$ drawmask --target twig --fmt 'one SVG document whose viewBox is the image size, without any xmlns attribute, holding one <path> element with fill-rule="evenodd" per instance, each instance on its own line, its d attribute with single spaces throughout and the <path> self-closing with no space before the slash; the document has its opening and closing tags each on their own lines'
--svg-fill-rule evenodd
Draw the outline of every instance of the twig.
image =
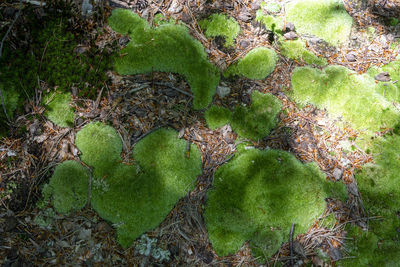
<svg viewBox="0 0 400 267">
<path fill-rule="evenodd" d="M 158 82 L 154 82 L 155 85 L 165 86 L 170 88 L 171 89 L 175 90 L 181 93 L 190 97 L 193 97 L 193 95 L 187 92 L 173 86 L 166 83 Z"/>
<path fill-rule="evenodd" d="M 0 44 L 0 58 L 2 55 L 2 51 L 5 40 L 7 37 L 9 33 L 13 27 L 19 16 L 21 12 L 22 8 L 22 0 L 20 0 L 19 5 L 20 3 L 20 8 L 17 13 L 12 23 L 3 37 Z"/>
<path fill-rule="evenodd" d="M 289 239 L 290 255 L 290 266 L 294 267 L 293 254 L 293 237 L 294 227 L 294 223 L 292 223 L 291 226 L 290 230 Z"/>
</svg>

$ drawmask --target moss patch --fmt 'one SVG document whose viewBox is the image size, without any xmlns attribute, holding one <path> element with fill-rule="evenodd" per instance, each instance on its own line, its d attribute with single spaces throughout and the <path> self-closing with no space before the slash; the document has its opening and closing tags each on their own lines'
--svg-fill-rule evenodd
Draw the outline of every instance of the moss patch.
<svg viewBox="0 0 400 267">
<path fill-rule="evenodd" d="M 43 189 L 43 195 L 45 200 L 51 200 L 56 211 L 62 213 L 68 213 L 72 211 L 80 209 L 86 205 L 88 194 L 89 174 L 88 170 L 76 161 L 66 161 L 57 166 L 49 182 Z"/>
<path fill-rule="evenodd" d="M 194 95 L 193 105 L 195 109 L 205 108 L 211 101 L 219 82 L 220 74 L 218 69 L 207 60 L 207 56 L 201 43 L 190 36 L 188 30 L 185 26 L 172 24 L 167 23 L 155 28 L 151 28 L 145 20 L 128 10 L 120 9 L 114 9 L 109 20 L 109 25 L 116 31 L 122 34 L 128 34 L 131 40 L 125 48 L 121 50 L 120 56 L 115 59 L 115 69 L 119 74 L 130 75 L 155 71 L 172 72 L 178 73 L 183 75 L 189 84 Z"/>
<path fill-rule="evenodd" d="M 254 91 L 251 96 L 251 105 L 247 107 L 240 106 L 235 109 L 232 120 L 231 125 L 234 131 L 238 133 L 241 137 L 249 138 L 254 140 L 258 140 L 266 137 L 275 126 L 277 122 L 277 116 L 281 109 L 282 105 L 278 99 L 274 96 L 270 94 L 264 94 L 257 91 Z"/>
<path fill-rule="evenodd" d="M 293 40 L 284 41 L 280 42 L 280 51 L 282 55 L 288 58 L 295 60 L 300 60 L 305 62 L 308 64 L 314 64 L 319 66 L 323 66 L 327 65 L 327 61 L 325 58 L 319 57 L 317 56 L 306 48 L 306 46 L 305 42 L 299 39 L 291 41 Z"/>
<path fill-rule="evenodd" d="M 48 105 L 47 104 L 45 116 L 50 120 L 56 124 L 61 127 L 69 127 L 73 125 L 74 121 L 74 116 L 75 118 L 74 112 L 70 104 L 72 102 L 72 98 L 70 94 L 66 93 L 58 94 L 53 95 L 49 95 L 48 98 L 52 98 Z M 46 103 L 50 99 L 45 100 Z"/>
<path fill-rule="evenodd" d="M 255 20 L 263 24 L 267 30 L 268 30 L 282 34 L 282 30 L 284 25 L 284 21 L 282 17 L 276 16 L 273 14 L 280 11 L 280 5 L 274 2 L 267 2 L 269 3 L 262 2 L 260 6 L 262 7 L 256 12 L 256 16 Z"/>
<path fill-rule="evenodd" d="M 228 109 L 224 107 L 214 106 L 210 107 L 205 113 L 205 118 L 209 128 L 213 130 L 214 130 L 229 123 L 231 121 L 232 117 L 232 112 Z"/>
<path fill-rule="evenodd" d="M 286 17 L 287 21 L 294 23 L 298 32 L 302 34 L 312 34 L 323 39 L 329 43 L 336 46 L 346 41 L 349 37 L 353 21 L 350 15 L 347 13 L 341 0 L 326 0 L 322 1 L 318 0 L 294 0 L 286 6 Z"/>
<path fill-rule="evenodd" d="M 211 38 L 221 36 L 225 38 L 225 44 L 228 48 L 234 46 L 235 37 L 236 38 L 240 31 L 240 26 L 238 22 L 233 18 L 227 16 L 223 14 L 212 14 L 209 18 L 199 21 L 199 26 L 203 29 L 205 34 L 207 38 Z"/>
<path fill-rule="evenodd" d="M 292 80 L 292 95 L 295 100 L 302 104 L 312 103 L 320 108 L 325 108 L 333 116 L 341 116 L 352 125 L 355 129 L 365 131 L 366 134 L 372 135 L 375 131 L 379 131 L 381 127 L 393 128 L 399 123 L 400 117 L 400 113 L 393 107 L 392 103 L 376 92 L 376 85 L 374 79 L 367 75 L 358 75 L 354 72 L 342 66 L 328 66 L 324 70 L 314 69 L 310 67 L 305 67 L 297 68 L 293 71 Z"/>
<path fill-rule="evenodd" d="M 251 248 L 260 256 L 271 256 L 288 237 L 290 226 L 292 222 L 296 223 L 296 233 L 304 232 L 311 226 L 314 221 L 325 209 L 325 198 L 329 196 L 343 199 L 347 193 L 343 184 L 326 182 L 325 177 L 315 164 L 303 164 L 288 152 L 276 150 L 263 151 L 252 149 L 244 151 L 227 164 L 220 167 L 217 171 L 214 178 L 213 187 L 208 193 L 208 198 L 205 213 L 205 219 L 211 242 L 218 255 L 223 256 L 234 253 L 241 247 L 246 240 L 250 240 Z"/>
<path fill-rule="evenodd" d="M 367 72 L 373 79 L 377 75 L 382 72 L 388 72 L 390 76 L 391 80 L 390 82 L 378 82 L 376 90 L 380 95 L 384 96 L 387 100 L 392 101 L 400 102 L 400 83 L 392 83 L 395 81 L 400 79 L 400 61 L 396 60 L 391 62 L 388 64 L 381 67 L 371 67 Z"/>
<path fill-rule="evenodd" d="M 259 47 L 252 50 L 243 58 L 229 67 L 226 71 L 224 75 L 226 76 L 233 75 L 241 75 L 247 78 L 259 80 L 264 79 L 274 71 L 276 64 L 277 60 L 277 56 L 274 50 L 263 47 Z"/>
</svg>

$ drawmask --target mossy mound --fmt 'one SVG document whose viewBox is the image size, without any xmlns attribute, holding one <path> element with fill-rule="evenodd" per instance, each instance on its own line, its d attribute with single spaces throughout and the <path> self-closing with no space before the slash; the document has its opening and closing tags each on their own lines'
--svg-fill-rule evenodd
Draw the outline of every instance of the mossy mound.
<svg viewBox="0 0 400 267">
<path fill-rule="evenodd" d="M 398 82 L 394 83 L 394 81 L 400 80 L 400 60 L 396 60 L 391 62 L 388 64 L 381 67 L 371 67 L 367 72 L 373 79 L 377 75 L 382 72 L 388 72 L 392 81 L 386 82 L 378 81 L 378 86 L 377 84 L 376 90 L 379 94 L 383 96 L 389 101 L 393 101 L 400 102 L 400 85 Z"/>
<path fill-rule="evenodd" d="M 378 131 L 383 127 L 391 128 L 396 127 L 400 120 L 399 111 L 395 109 L 392 103 L 376 92 L 376 85 L 374 79 L 367 75 L 358 75 L 353 71 L 341 66 L 329 66 L 322 70 L 306 67 L 297 68 L 293 71 L 292 80 L 292 97 L 298 102 L 302 104 L 311 103 L 320 108 L 325 108 L 331 115 L 339 117 L 341 116 L 352 125 L 355 129 L 364 131 L 368 135 L 373 135 L 374 131 Z"/>
<path fill-rule="evenodd" d="M 251 105 L 248 107 L 240 106 L 236 108 L 233 114 L 231 125 L 234 131 L 238 133 L 241 137 L 249 138 L 255 140 L 259 140 L 267 136 L 270 132 L 275 126 L 277 122 L 277 116 L 281 109 L 282 105 L 280 101 L 274 96 L 270 94 L 265 94 L 255 91 L 251 95 Z"/>
<path fill-rule="evenodd" d="M 209 18 L 199 21 L 199 26 L 203 29 L 205 34 L 207 38 L 211 38 L 215 37 L 220 36 L 225 38 L 225 45 L 228 47 L 233 47 L 235 39 L 240 31 L 240 26 L 238 22 L 233 18 L 227 16 L 223 14 L 212 14 Z"/>
<path fill-rule="evenodd" d="M 115 68 L 118 73 L 124 75 L 131 75 L 156 71 L 169 72 L 175 72 L 183 75 L 189 84 L 194 95 L 193 106 L 196 109 L 204 108 L 210 103 L 218 85 L 220 76 L 219 70 L 207 60 L 207 56 L 201 43 L 190 36 L 187 28 L 183 25 L 166 23 L 155 28 L 151 28 L 145 20 L 141 18 L 136 14 L 124 9 L 114 9 L 109 20 L 109 25 L 117 32 L 130 35 L 131 40 L 125 48 L 121 50 L 120 56 L 115 59 Z"/>
<path fill-rule="evenodd" d="M 260 80 L 264 79 L 274 71 L 276 64 L 278 58 L 275 51 L 271 49 L 264 47 L 259 47 L 254 49 L 247 53 L 245 57 L 241 59 L 237 62 L 232 65 L 225 71 L 224 76 L 235 75 L 241 75 L 247 78 L 251 79 Z"/>
<path fill-rule="evenodd" d="M 231 161 L 217 170 L 213 182 L 213 186 L 209 193 L 204 216 L 211 243 L 218 255 L 223 256 L 234 253 L 243 245 L 245 241 L 250 240 L 250 245 L 257 256 L 270 257 L 280 246 L 282 242 L 288 239 L 291 223 L 296 223 L 296 234 L 304 232 L 311 226 L 316 218 L 323 213 L 325 206 L 325 198 L 329 196 L 344 199 L 348 193 L 343 184 L 327 182 L 325 177 L 315 164 L 303 164 L 288 152 L 276 150 L 268 150 L 264 151 L 253 149 L 242 152 Z"/>
<path fill-rule="evenodd" d="M 321 38 L 335 46 L 340 44 L 348 40 L 353 22 L 352 18 L 346 11 L 343 2 L 340 0 L 296 0 L 289 3 L 286 7 L 286 20 L 290 22 L 294 23 L 298 32 L 302 34 L 311 34 Z"/>
<path fill-rule="evenodd" d="M 269 3 L 262 2 L 260 6 L 261 8 L 256 12 L 256 16 L 255 20 L 258 22 L 263 24 L 267 30 L 268 30 L 282 34 L 282 32 L 284 25 L 284 21 L 282 17 L 276 16 L 273 14 L 279 12 L 281 8 L 280 5 L 274 2 L 267 2 Z"/>
<path fill-rule="evenodd" d="M 89 172 L 86 168 L 76 161 L 65 161 L 57 166 L 49 182 L 43 189 L 43 195 L 45 200 L 51 200 L 56 211 L 62 213 L 69 213 L 72 211 L 80 209 L 86 205 L 88 194 Z"/>
<path fill-rule="evenodd" d="M 230 122 L 232 118 L 232 113 L 228 108 L 216 106 L 213 105 L 213 106 L 208 109 L 205 113 L 205 118 L 209 128 L 213 130 L 214 130 L 229 123 L 231 123 Z"/>
<path fill-rule="evenodd" d="M 114 167 L 121 161 L 120 155 L 122 151 L 122 142 L 117 132 L 111 127 L 99 122 L 95 122 L 89 124 L 84 127 L 77 133 L 75 142 L 77 147 L 81 152 L 81 160 L 90 166 L 94 168 L 94 176 L 99 177 L 109 176 Z"/>
<path fill-rule="evenodd" d="M 201 155 L 195 146 L 191 144 L 190 157 L 186 158 L 186 142 L 177 138 L 177 133 L 172 130 L 160 129 L 141 140 L 135 147 L 133 153 L 138 166 L 129 166 L 120 164 L 107 179 L 96 179 L 94 183 L 92 205 L 99 215 L 117 226 L 118 242 L 124 247 L 128 247 L 135 239 L 145 232 L 158 226 L 180 198 L 184 196 L 193 186 L 197 175 L 201 174 Z"/>
<path fill-rule="evenodd" d="M 75 114 L 70 104 L 72 101 L 72 96 L 68 93 L 64 93 L 54 95 L 51 94 L 47 97 L 46 97 L 44 102 L 50 101 L 46 108 L 45 116 L 50 120 L 56 124 L 61 127 L 68 127 L 73 126 Z"/>
<path fill-rule="evenodd" d="M 319 66 L 323 66 L 327 65 L 327 61 L 325 58 L 319 57 L 317 56 L 306 48 L 306 46 L 305 42 L 299 39 L 297 40 L 289 40 L 280 42 L 280 51 L 282 55 L 293 60 L 300 60 L 305 62 L 310 65 L 314 64 Z"/>
</svg>

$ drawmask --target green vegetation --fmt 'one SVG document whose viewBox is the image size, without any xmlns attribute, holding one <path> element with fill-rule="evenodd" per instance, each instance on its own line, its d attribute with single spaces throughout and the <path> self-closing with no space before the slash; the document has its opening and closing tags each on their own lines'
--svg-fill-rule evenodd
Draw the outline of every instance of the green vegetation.
<svg viewBox="0 0 400 267">
<path fill-rule="evenodd" d="M 280 6 L 277 3 L 271 3 L 266 4 L 263 2 L 265 4 L 262 4 L 260 9 L 256 11 L 256 16 L 255 20 L 263 24 L 267 30 L 281 34 L 282 34 L 282 31 L 284 24 L 283 18 L 281 17 L 270 14 L 270 13 L 274 13 L 279 12 Z M 275 4 L 278 5 L 274 8 Z M 279 6 L 279 11 L 277 8 Z M 273 11 L 278 10 L 275 12 Z"/>
<path fill-rule="evenodd" d="M 319 57 L 317 56 L 306 48 L 306 46 L 305 42 L 299 39 L 297 40 L 289 40 L 280 42 L 280 51 L 282 55 L 288 58 L 295 60 L 301 60 L 311 65 L 314 64 L 319 66 L 323 66 L 327 65 L 327 61 L 325 58 Z"/>
<path fill-rule="evenodd" d="M 232 120 L 231 125 L 234 131 L 238 133 L 241 137 L 249 138 L 254 140 L 258 140 L 266 137 L 275 126 L 277 122 L 277 116 L 280 111 L 282 106 L 279 100 L 274 96 L 270 94 L 264 94 L 257 91 L 254 91 L 251 96 L 251 103 L 250 107 L 246 107 L 240 106 L 235 109 Z"/>
<path fill-rule="evenodd" d="M 79 163 L 75 161 L 66 161 L 57 166 L 51 178 L 49 183 L 44 186 L 43 191 L 44 201 L 51 200 L 56 211 L 62 213 L 69 213 L 72 211 L 80 209 L 87 203 L 89 178 L 89 171 Z"/>
<path fill-rule="evenodd" d="M 259 47 L 250 51 L 245 57 L 241 59 L 237 62 L 232 65 L 225 71 L 224 76 L 235 75 L 241 75 L 247 78 L 251 79 L 255 79 L 259 80 L 264 79 L 274 71 L 276 64 L 277 60 L 277 56 L 274 50 L 263 47 Z"/>
<path fill-rule="evenodd" d="M 395 128 L 400 121 L 399 111 L 395 109 L 392 103 L 376 92 L 376 85 L 374 79 L 367 75 L 358 75 L 354 72 L 342 66 L 329 66 L 322 70 L 306 67 L 297 68 L 293 71 L 292 80 L 292 97 L 301 104 L 311 103 L 319 108 L 326 109 L 331 115 L 339 117 L 342 116 L 346 122 L 350 122 L 355 129 L 364 131 L 368 135 L 373 135 L 374 131 L 379 131 L 382 127 Z"/>
<path fill-rule="evenodd" d="M 81 152 L 81 160 L 88 165 L 94 168 L 94 177 L 104 177 L 110 175 L 116 165 L 121 161 L 120 154 L 122 151 L 122 143 L 120 138 L 115 129 L 100 122 L 95 122 L 87 125 L 80 130 L 76 135 L 76 145 Z"/>
<path fill-rule="evenodd" d="M 398 82 L 394 83 L 393 82 L 400 79 L 400 61 L 396 60 L 391 62 L 388 64 L 381 67 L 377 67 L 375 66 L 370 68 L 367 72 L 373 79 L 377 75 L 382 72 L 388 72 L 390 76 L 391 80 L 390 82 L 378 82 L 376 89 L 377 92 L 384 97 L 389 101 L 400 102 L 400 85 Z"/>
<path fill-rule="evenodd" d="M 214 130 L 229 123 L 231 123 L 230 122 L 232 118 L 232 112 L 227 108 L 213 105 L 213 106 L 208 109 L 205 113 L 205 118 L 209 128 L 213 130 Z"/>
<path fill-rule="evenodd" d="M 242 246 L 245 241 L 250 240 L 250 245 L 256 256 L 269 257 L 280 247 L 281 243 L 287 240 L 291 223 L 296 223 L 296 234 L 304 232 L 311 226 L 316 218 L 323 213 L 325 206 L 325 198 L 329 196 L 342 199 L 346 198 L 347 192 L 343 184 L 328 182 L 323 174 L 315 164 L 303 164 L 288 152 L 276 150 L 262 150 L 251 149 L 242 152 L 231 161 L 218 169 L 213 180 L 213 187 L 209 192 L 204 216 L 211 243 L 218 255 L 223 256 L 234 253 Z"/>
<path fill-rule="evenodd" d="M 287 21 L 294 23 L 298 32 L 302 34 L 311 34 L 323 39 L 332 45 L 336 46 L 346 41 L 349 37 L 353 21 L 350 15 L 347 13 L 341 0 L 326 0 L 322 1 L 318 0 L 296 0 L 289 3 L 286 7 L 286 17 Z"/>
<path fill-rule="evenodd" d="M 276 13 L 280 11 L 281 9 L 281 5 L 275 2 L 271 1 L 266 1 L 268 2 L 263 1 L 260 6 L 266 10 L 268 12 L 272 13 Z"/>
<path fill-rule="evenodd" d="M 114 9 L 108 23 L 116 32 L 129 35 L 131 40 L 125 48 L 120 51 L 120 56 L 115 59 L 115 68 L 118 73 L 124 75 L 130 75 L 155 71 L 174 72 L 183 75 L 189 84 L 194 95 L 193 106 L 196 109 L 204 108 L 210 103 L 214 94 L 219 81 L 220 75 L 219 70 L 207 60 L 207 56 L 201 43 L 190 36 L 188 30 L 185 26 L 177 24 L 164 24 L 155 28 L 151 28 L 145 20 L 128 10 L 120 9 Z"/>
<path fill-rule="evenodd" d="M 0 89 L 2 94 L 5 107 L 7 114 L 11 121 L 12 118 L 13 120 L 14 115 L 14 111 L 17 109 L 19 101 L 19 96 L 18 92 L 14 91 L 14 87 L 5 88 L 4 84 L 0 83 Z M 7 121 L 7 117 L 4 113 L 3 107 L 0 98 L 0 123 L 4 123 Z M 0 135 L 1 133 L 1 126 L 0 128 Z"/>
<path fill-rule="evenodd" d="M 221 36 L 225 38 L 225 45 L 228 47 L 233 47 L 235 38 L 236 38 L 240 31 L 240 26 L 238 22 L 233 18 L 227 16 L 223 14 L 212 14 L 209 18 L 199 21 L 199 25 L 204 31 L 204 33 L 207 38 L 211 38 Z"/>
<path fill-rule="evenodd" d="M 47 109 L 45 115 L 47 118 L 56 124 L 61 127 L 68 127 L 73 126 L 75 114 L 70 104 L 72 100 L 70 93 L 65 93 L 59 94 L 55 93 L 55 95 L 50 94 L 44 102 L 50 101 L 48 105 L 47 104 Z"/>
</svg>

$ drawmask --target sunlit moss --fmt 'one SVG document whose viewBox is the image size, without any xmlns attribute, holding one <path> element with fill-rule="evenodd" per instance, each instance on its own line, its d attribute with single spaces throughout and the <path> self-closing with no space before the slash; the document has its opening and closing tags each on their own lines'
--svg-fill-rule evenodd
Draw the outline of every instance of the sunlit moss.
<svg viewBox="0 0 400 267">
<path fill-rule="evenodd" d="M 232 160 L 218 169 L 213 180 L 213 186 L 209 193 L 204 216 L 211 243 L 219 256 L 224 256 L 235 253 L 248 239 L 253 251 L 257 256 L 270 257 L 280 247 L 281 243 L 287 240 L 291 223 L 296 223 L 296 234 L 306 231 L 314 221 L 325 210 L 325 198 L 329 196 L 344 199 L 347 193 L 343 184 L 327 182 L 325 177 L 315 164 L 303 164 L 288 152 L 276 150 L 262 150 L 251 149 L 242 152 Z"/>
<path fill-rule="evenodd" d="M 224 107 L 214 106 L 210 107 L 205 113 L 205 118 L 209 128 L 213 130 L 214 130 L 222 126 L 227 124 L 231 122 L 232 116 L 232 112 L 228 109 Z"/>
<path fill-rule="evenodd" d="M 240 26 L 238 22 L 233 18 L 227 16 L 223 14 L 212 14 L 209 18 L 199 21 L 199 26 L 203 29 L 205 34 L 207 38 L 221 36 L 225 38 L 225 44 L 228 48 L 234 46 L 235 37 L 236 38 L 240 31 Z"/>
<path fill-rule="evenodd" d="M 286 20 L 290 22 L 294 23 L 298 32 L 302 34 L 312 34 L 321 38 L 333 45 L 338 45 L 346 41 L 349 37 L 353 21 L 350 15 L 347 13 L 341 0 L 296 0 L 287 4 L 286 9 Z"/>
<path fill-rule="evenodd" d="M 341 66 L 329 66 L 322 70 L 306 67 L 297 68 L 293 71 L 292 80 L 292 97 L 298 102 L 302 104 L 312 103 L 320 108 L 325 108 L 331 116 L 342 117 L 345 121 L 350 122 L 353 128 L 360 130 L 370 135 L 384 127 L 394 128 L 400 121 L 400 114 L 394 107 L 391 102 L 387 101 L 384 97 L 376 92 L 376 85 L 374 79 L 367 75 L 358 75 L 353 71 Z"/>
<path fill-rule="evenodd" d="M 280 51 L 282 55 L 288 58 L 295 60 L 301 60 L 305 62 L 310 65 L 313 64 L 321 66 L 327 65 L 327 61 L 325 58 L 319 57 L 317 56 L 306 48 L 305 42 L 299 39 L 297 40 L 289 40 L 280 42 Z"/>
<path fill-rule="evenodd" d="M 388 64 L 381 67 L 371 67 L 367 72 L 373 79 L 377 75 L 382 72 L 388 72 L 392 81 L 386 82 L 378 82 L 376 89 L 376 91 L 390 101 L 400 102 L 400 86 L 399 82 L 394 82 L 400 80 L 400 61 L 396 60 L 391 62 Z"/>
<path fill-rule="evenodd" d="M 205 108 L 211 101 L 219 82 L 220 74 L 218 69 L 207 60 L 207 56 L 201 43 L 190 36 L 187 28 L 184 25 L 167 23 L 155 28 L 150 27 L 147 22 L 136 14 L 124 9 L 115 9 L 109 19 L 109 25 L 116 31 L 122 34 L 128 34 L 131 40 L 125 48 L 121 50 L 120 56 L 115 59 L 115 68 L 118 73 L 124 75 L 130 75 L 155 71 L 172 72 L 178 73 L 183 75 L 189 84 L 194 95 L 193 105 L 195 109 Z"/>
<path fill-rule="evenodd" d="M 70 105 L 72 101 L 72 96 L 68 93 L 53 93 L 55 94 L 50 94 L 45 98 L 44 102 L 50 101 L 46 107 L 46 111 L 45 116 L 50 120 L 56 124 L 61 127 L 68 127 L 73 126 L 75 114 L 72 108 Z"/>
<path fill-rule="evenodd" d="M 273 1 L 272 1 L 266 0 L 268 1 L 264 1 L 259 5 L 263 8 L 268 12 L 272 13 L 276 13 L 280 11 L 281 9 L 281 5 Z"/>
<path fill-rule="evenodd" d="M 241 75 L 247 78 L 259 80 L 264 79 L 274 71 L 276 64 L 278 58 L 275 51 L 271 49 L 264 47 L 259 47 L 252 50 L 243 58 L 229 67 L 224 74 L 225 76 L 234 75 Z"/>
<path fill-rule="evenodd" d="M 56 211 L 62 213 L 68 213 L 75 210 L 81 209 L 87 202 L 89 178 L 89 171 L 76 161 L 66 161 L 57 166 L 49 182 L 43 189 L 43 195 L 45 200 L 51 200 L 52 203 Z"/>
<path fill-rule="evenodd" d="M 251 105 L 248 107 L 240 106 L 235 109 L 232 120 L 231 125 L 234 131 L 238 133 L 241 137 L 249 138 L 255 140 L 259 140 L 267 136 L 270 132 L 275 126 L 277 122 L 277 114 L 280 112 L 282 105 L 278 99 L 274 96 L 270 94 L 264 94 L 257 91 L 254 91 L 251 96 Z"/>
<path fill-rule="evenodd" d="M 267 4 L 263 4 L 259 10 L 257 10 L 255 20 L 258 22 L 262 23 L 265 27 L 267 29 L 274 32 L 282 33 L 283 25 L 284 27 L 284 22 L 283 18 L 270 14 L 273 13 L 277 12 L 281 9 L 277 10 L 278 6 L 275 6 L 276 3 L 269 3 Z"/>
</svg>

